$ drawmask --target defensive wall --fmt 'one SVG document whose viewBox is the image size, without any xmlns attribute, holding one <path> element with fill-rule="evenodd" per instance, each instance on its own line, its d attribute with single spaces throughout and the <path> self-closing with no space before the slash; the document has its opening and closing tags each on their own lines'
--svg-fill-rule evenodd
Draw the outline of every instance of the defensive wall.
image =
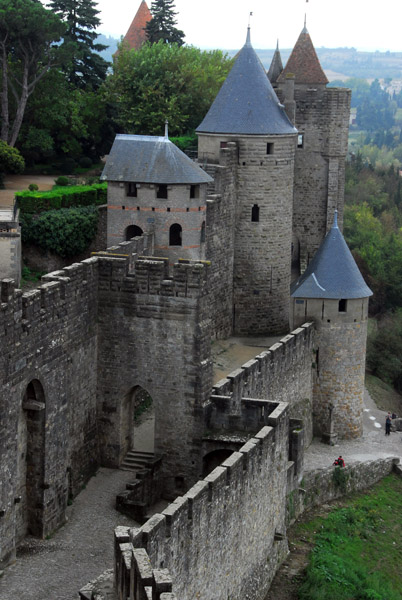
<svg viewBox="0 0 402 600">
<path fill-rule="evenodd" d="M 19 213 L 14 205 L 14 207 L 0 209 L 0 279 L 5 278 L 13 278 L 18 284 L 21 277 L 21 231 L 18 223 Z"/>
<path fill-rule="evenodd" d="M 194 438 L 200 438 L 193 412 L 210 395 L 209 324 L 206 314 L 207 294 L 202 304 L 200 299 L 207 285 L 207 264 L 175 264 L 173 276 L 169 278 L 164 260 L 139 258 L 139 254 L 152 251 L 152 236 L 144 236 L 45 276 L 39 288 L 25 293 L 17 289 L 11 279 L 1 281 L 0 333 L 2 342 L 0 361 L 1 396 L 0 401 L 1 486 L 0 495 L 0 560 L 4 565 L 14 556 L 16 544 L 29 532 L 42 538 L 63 522 L 68 498 L 75 496 L 99 464 L 118 466 L 127 433 L 126 417 L 131 408 L 124 401 L 129 390 L 141 385 L 153 395 L 156 406 L 157 449 L 176 457 L 174 467 L 166 460 L 166 487 L 179 476 L 181 484 L 187 486 L 198 477 L 199 465 L 189 459 L 195 452 L 188 447 Z M 184 431 L 177 432 L 180 423 Z"/>
<path fill-rule="evenodd" d="M 306 444 L 309 445 L 312 439 L 313 421 L 313 365 L 314 327 L 313 323 L 307 323 L 293 331 L 268 349 L 247 362 L 213 386 L 213 395 L 230 397 L 230 411 L 234 414 L 239 414 L 241 401 L 245 398 L 265 399 L 271 402 L 289 402 L 290 418 L 302 420 Z"/>
<path fill-rule="evenodd" d="M 181 600 L 199 598 L 215 600 L 231 598 L 236 599 L 260 599 L 264 598 L 276 569 L 288 552 L 285 527 L 287 472 L 287 452 L 288 406 L 279 402 L 267 418 L 269 423 L 204 479 L 199 481 L 183 496 L 179 497 L 160 514 L 154 515 L 141 529 L 126 531 L 120 527 L 116 533 L 116 572 L 119 589 L 118 597 L 134 599 L 147 598 L 146 594 L 163 575 L 172 587 L 165 589 Z M 149 594 L 148 598 L 158 598 Z"/>
</svg>

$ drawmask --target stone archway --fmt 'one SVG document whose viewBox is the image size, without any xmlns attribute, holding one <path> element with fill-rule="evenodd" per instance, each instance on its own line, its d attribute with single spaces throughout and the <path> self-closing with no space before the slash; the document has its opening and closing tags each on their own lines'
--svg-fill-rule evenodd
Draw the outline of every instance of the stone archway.
<svg viewBox="0 0 402 600">
<path fill-rule="evenodd" d="M 146 389 L 140 386 L 134 386 L 125 396 L 122 404 L 121 423 L 121 442 L 120 463 L 129 450 L 134 450 L 153 453 L 155 440 L 155 420 L 154 403 L 152 397 Z"/>
<path fill-rule="evenodd" d="M 24 394 L 18 423 L 17 442 L 18 446 L 17 465 L 17 480 L 15 501 L 16 505 L 16 540 L 18 544 L 28 533 L 38 537 L 43 537 L 43 505 L 45 458 L 45 426 L 46 416 L 44 391 L 40 382 L 34 378 L 27 386 Z"/>
</svg>

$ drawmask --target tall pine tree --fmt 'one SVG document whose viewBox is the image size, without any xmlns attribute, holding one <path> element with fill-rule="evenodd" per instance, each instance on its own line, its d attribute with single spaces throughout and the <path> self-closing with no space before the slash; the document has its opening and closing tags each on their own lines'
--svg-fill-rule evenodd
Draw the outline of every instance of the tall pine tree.
<svg viewBox="0 0 402 600">
<path fill-rule="evenodd" d="M 97 3 L 93 0 L 50 0 L 49 7 L 67 24 L 67 30 L 64 39 L 64 44 L 70 49 L 71 59 L 63 66 L 68 79 L 74 86 L 81 88 L 90 88 L 96 90 L 106 77 L 108 64 L 98 53 L 107 47 L 96 43 L 97 34 L 95 30 L 101 24 L 98 16 Z"/>
<path fill-rule="evenodd" d="M 152 19 L 147 23 L 145 28 L 147 36 L 149 42 L 156 43 L 161 40 L 165 43 L 176 43 L 181 47 L 184 43 L 184 32 L 176 28 L 175 26 L 177 22 L 175 18 L 177 13 L 174 10 L 174 0 L 153 0 L 151 6 Z"/>
</svg>

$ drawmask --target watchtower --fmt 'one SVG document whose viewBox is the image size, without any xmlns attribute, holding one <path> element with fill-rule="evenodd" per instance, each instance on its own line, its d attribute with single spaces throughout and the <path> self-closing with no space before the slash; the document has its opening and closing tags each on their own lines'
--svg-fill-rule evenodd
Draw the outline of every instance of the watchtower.
<svg viewBox="0 0 402 600">
<path fill-rule="evenodd" d="M 219 163 L 219 151 L 233 141 L 237 146 L 237 155 L 235 215 L 234 270 L 233 292 L 234 302 L 233 312 L 234 332 L 243 335 L 254 334 L 279 333 L 289 330 L 289 297 L 291 248 L 294 160 L 297 132 L 279 101 L 268 79 L 264 68 L 252 46 L 248 29 L 246 43 L 240 51 L 232 69 L 203 121 L 196 130 L 199 138 L 199 157 L 202 161 Z"/>
<path fill-rule="evenodd" d="M 343 214 L 345 163 L 347 149 L 351 91 L 344 88 L 326 88 L 328 80 L 320 64 L 309 33 L 305 25 L 285 66 L 278 76 L 280 64 L 276 51 L 269 73 L 271 80 L 286 108 L 289 117 L 299 131 L 295 159 L 295 173 L 293 215 L 293 259 L 302 273 L 315 254 L 331 225 L 334 210 L 338 210 L 340 226 L 342 228 Z"/>
<path fill-rule="evenodd" d="M 363 402 L 368 312 L 368 298 L 373 294 L 365 282 L 341 233 L 337 223 L 337 214 L 335 213 L 334 223 L 315 256 L 302 276 L 292 285 L 291 294 L 293 301 L 293 326 L 296 327 L 309 320 L 314 320 L 317 332 L 315 355 L 316 380 L 313 397 L 313 413 L 314 433 L 322 436 L 324 440 L 333 443 L 338 438 L 355 438 L 362 435 Z"/>
</svg>

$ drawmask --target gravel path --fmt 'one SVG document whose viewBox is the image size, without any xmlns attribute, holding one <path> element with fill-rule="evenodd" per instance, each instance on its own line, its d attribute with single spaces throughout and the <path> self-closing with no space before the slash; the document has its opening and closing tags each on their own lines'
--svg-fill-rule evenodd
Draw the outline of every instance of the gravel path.
<svg viewBox="0 0 402 600">
<path fill-rule="evenodd" d="M 105 570 L 113 567 L 113 530 L 118 525 L 136 526 L 135 522 L 114 509 L 115 495 L 125 489 L 125 484 L 136 477 L 130 472 L 101 468 L 67 510 L 68 522 L 48 540 L 27 539 L 21 548 L 16 562 L 5 569 L 3 576 L 0 580 L 0 600 L 77 600 L 79 590 L 89 581 L 96 578 Z"/>
</svg>

